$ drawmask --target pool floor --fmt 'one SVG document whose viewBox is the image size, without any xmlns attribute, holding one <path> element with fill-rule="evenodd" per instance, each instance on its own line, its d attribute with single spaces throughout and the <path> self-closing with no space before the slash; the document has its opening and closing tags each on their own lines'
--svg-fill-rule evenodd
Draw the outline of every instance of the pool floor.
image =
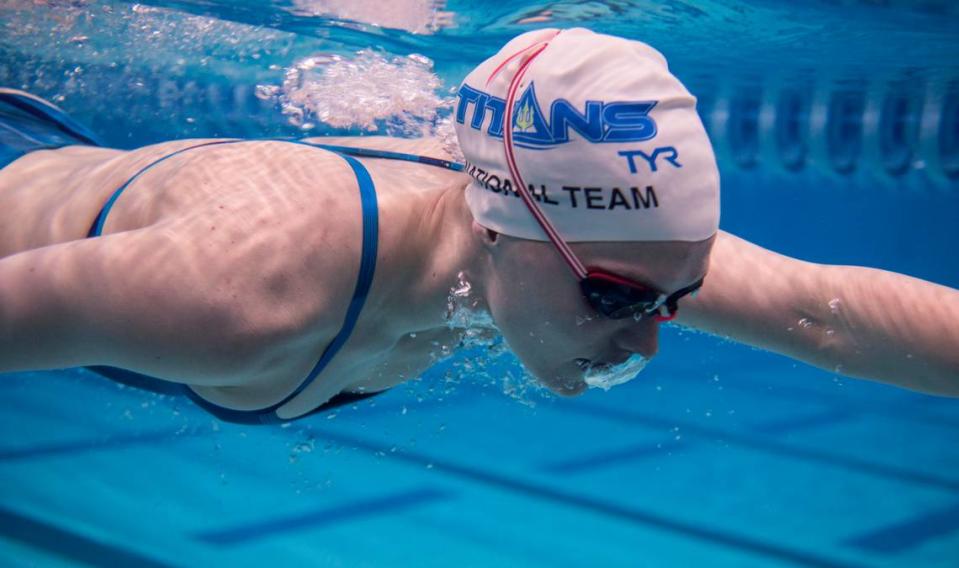
<svg viewBox="0 0 959 568">
<path fill-rule="evenodd" d="M 441 365 L 409 388 L 400 388 L 368 402 L 284 427 L 244 427 L 218 423 L 185 400 L 119 387 L 84 370 L 6 374 L 0 378 L 6 409 L 0 416 L 0 564 L 19 566 L 262 566 L 592 566 L 959 566 L 959 402 L 837 377 L 779 357 L 702 336 L 670 332 L 664 340 L 663 356 L 630 385 L 567 400 L 531 396 L 532 407 L 504 395 L 500 386 L 467 381 L 446 386 Z"/>
</svg>

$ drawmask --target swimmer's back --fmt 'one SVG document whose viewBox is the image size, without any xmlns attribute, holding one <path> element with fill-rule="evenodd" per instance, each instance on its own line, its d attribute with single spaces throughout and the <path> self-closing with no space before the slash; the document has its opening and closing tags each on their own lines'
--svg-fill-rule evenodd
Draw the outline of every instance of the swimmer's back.
<svg viewBox="0 0 959 568">
<path fill-rule="evenodd" d="M 121 337 L 104 338 L 114 344 L 133 341 L 138 332 L 149 337 L 148 348 L 125 346 L 120 360 L 104 360 L 97 355 L 110 349 L 93 345 L 61 362 L 65 365 L 110 364 L 198 386 L 202 395 L 237 408 L 265 406 L 276 393 L 288 393 L 315 363 L 317 351 L 337 332 L 353 290 L 361 256 L 362 228 L 356 177 L 341 157 L 318 149 L 277 142 L 254 142 L 198 149 L 160 163 L 129 185 L 110 213 L 101 238 L 66 245 L 86 252 L 54 259 L 64 277 L 93 282 L 100 271 L 103 302 L 119 313 L 136 314 L 141 327 Z M 146 164 L 197 141 L 182 141 L 126 152 L 74 147 L 28 155 L 0 171 L 0 198 L 18 206 L 17 227 L 0 241 L 25 249 L 83 239 L 99 209 L 113 191 Z M 418 165 L 392 162 L 389 166 L 366 160 L 379 192 L 426 191 L 436 176 L 420 175 Z M 164 308 L 183 310 L 188 305 L 196 314 L 187 326 Z M 71 266 L 72 259 L 88 255 L 92 261 Z M 96 318 L 96 308 L 88 306 L 87 318 Z M 109 278 L 121 271 L 119 282 Z"/>
<path fill-rule="evenodd" d="M 177 156 L 170 163 L 155 166 L 150 173 L 135 181 L 111 213 L 104 234 L 144 227 L 167 217 L 196 211 L 217 198 L 248 193 L 251 205 L 265 198 L 275 210 L 301 196 L 317 201 L 337 182 L 352 179 L 341 160 L 329 153 L 278 142 L 252 141 L 239 144 L 203 148 Z M 22 222 L 0 224 L 0 258 L 19 251 L 84 238 L 97 214 L 113 192 L 145 166 L 165 156 L 208 140 L 194 139 L 160 143 L 129 151 L 83 146 L 35 151 L 0 170 L 0 210 Z M 380 193 L 398 182 L 406 182 L 409 191 L 417 191 L 434 183 L 438 176 L 451 175 L 395 161 L 361 160 L 369 170 Z M 436 139 L 400 139 L 383 137 L 310 138 L 317 143 L 350 145 L 448 158 L 446 152 Z M 331 180 L 326 170 L 338 171 L 337 179 Z"/>
</svg>

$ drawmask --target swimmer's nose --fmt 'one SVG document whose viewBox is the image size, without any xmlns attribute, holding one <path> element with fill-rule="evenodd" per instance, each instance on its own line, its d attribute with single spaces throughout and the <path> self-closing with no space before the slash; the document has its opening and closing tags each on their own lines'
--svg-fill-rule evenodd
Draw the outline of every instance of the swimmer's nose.
<svg viewBox="0 0 959 568">
<path fill-rule="evenodd" d="M 651 319 L 648 322 L 644 320 L 640 325 L 631 326 L 623 331 L 616 337 L 615 342 L 616 346 L 631 353 L 637 353 L 651 360 L 657 354 L 659 346 L 658 339 L 659 324 Z"/>
</svg>

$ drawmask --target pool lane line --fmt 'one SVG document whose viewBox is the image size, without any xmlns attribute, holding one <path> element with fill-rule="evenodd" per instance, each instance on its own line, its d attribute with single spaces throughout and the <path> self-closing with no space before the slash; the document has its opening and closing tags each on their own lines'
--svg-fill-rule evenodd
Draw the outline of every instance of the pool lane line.
<svg viewBox="0 0 959 568">
<path fill-rule="evenodd" d="M 617 520 L 645 526 L 758 556 L 762 556 L 802 566 L 825 568 L 857 568 L 863 565 L 833 559 L 720 529 L 671 518 L 649 511 L 645 511 L 547 486 L 543 483 L 527 481 L 478 467 L 461 464 L 403 448 L 391 453 L 391 445 L 383 444 L 361 437 L 339 433 L 329 429 L 314 429 L 313 434 L 346 446 L 363 450 L 387 460 L 401 462 L 421 467 L 430 467 L 433 471 L 486 486 L 568 507 L 586 511 Z"/>
<path fill-rule="evenodd" d="M 900 483 L 920 485 L 959 493 L 959 481 L 930 474 L 872 462 L 848 456 L 839 455 L 814 449 L 802 448 L 780 442 L 774 439 L 751 435 L 733 430 L 702 426 L 691 422 L 685 422 L 672 418 L 655 417 L 633 411 L 603 406 L 579 400 L 565 402 L 561 407 L 563 412 L 584 415 L 604 420 L 635 425 L 653 430 L 671 432 L 678 427 L 684 435 L 693 435 L 775 455 L 826 465 L 895 481 Z"/>
<path fill-rule="evenodd" d="M 455 497 L 453 493 L 430 487 L 425 487 L 376 497 L 354 500 L 349 502 L 321 508 L 316 510 L 229 527 L 197 532 L 192 537 L 205 543 L 223 546 L 244 545 L 280 534 L 313 529 L 358 519 L 367 519 L 373 516 L 398 513 L 440 501 L 445 501 Z"/>
<path fill-rule="evenodd" d="M 22 448 L 0 448 L 0 462 L 9 462 L 75 454 L 84 452 L 105 450 L 110 451 L 145 444 L 159 442 L 176 442 L 203 435 L 216 433 L 211 427 L 207 426 L 158 430 L 131 434 L 108 435 L 99 439 L 93 439 L 55 442 Z"/>
<path fill-rule="evenodd" d="M 832 466 L 907 483 L 929 486 L 955 492 L 959 491 L 959 481 L 944 478 L 920 472 L 916 472 L 816 450 L 798 448 L 772 440 L 751 436 L 733 431 L 703 427 L 692 423 L 641 415 L 637 413 L 593 404 L 580 400 L 570 401 L 561 401 L 561 408 L 568 412 L 573 412 L 604 419 L 636 424 L 652 429 L 671 429 L 678 426 L 690 433 L 711 439 L 720 439 L 731 444 L 765 452 Z M 32 457 L 44 457 L 86 450 L 111 449 L 109 443 L 90 440 L 39 447 L 35 451 L 19 449 L 0 450 L 0 458 L 14 460 Z M 323 423 L 320 416 L 315 421 L 305 420 L 298 424 L 306 425 Z M 120 441 L 125 446 L 135 445 L 139 441 L 132 439 Z M 475 400 L 468 397 L 458 397 L 461 402 Z M 134 394 L 125 389 L 117 389 L 119 393 Z M 162 439 L 163 431 L 152 434 Z M 452 397 L 448 397 L 443 404 L 449 404 Z M 424 403 L 417 403 L 412 407 L 416 408 Z M 355 411 L 359 414 L 364 410 L 360 408 Z"/>
<path fill-rule="evenodd" d="M 924 544 L 929 541 L 959 531 L 959 503 L 955 503 L 950 506 L 932 511 L 923 512 L 908 519 L 863 533 L 846 539 L 843 544 L 869 553 L 885 555 L 899 554 Z"/>
<path fill-rule="evenodd" d="M 773 385 L 735 374 L 735 378 L 721 383 L 724 388 L 744 392 L 750 395 L 789 401 L 801 400 L 843 410 L 905 422 L 917 423 L 927 426 L 952 430 L 959 430 L 959 422 L 946 419 L 945 417 L 919 413 L 910 413 L 924 396 L 936 401 L 947 400 L 946 404 L 954 404 L 959 408 L 959 402 L 941 397 L 911 393 L 909 397 L 899 401 L 865 402 L 861 399 L 839 398 L 828 393 L 793 385 Z M 703 387 L 714 385 L 684 372 L 669 373 L 668 379 Z"/>
<path fill-rule="evenodd" d="M 641 460 L 659 456 L 695 446 L 687 441 L 677 441 L 674 436 L 657 442 L 649 442 L 584 454 L 558 461 L 551 461 L 540 465 L 537 469 L 549 473 L 576 474 L 583 473 L 591 473 L 607 467 L 615 467 Z M 750 427 L 760 430 L 765 434 L 781 434 L 842 421 L 853 416 L 847 412 L 827 410 L 803 416 L 794 417 L 757 424 Z"/>
<path fill-rule="evenodd" d="M 564 401 L 562 408 L 567 411 L 605 419 L 635 424 L 652 429 L 671 429 L 678 426 L 688 433 L 711 439 L 721 439 L 730 444 L 802 460 L 819 463 L 906 483 L 929 486 L 955 492 L 959 491 L 959 481 L 870 462 L 846 456 L 840 456 L 817 450 L 797 448 L 786 444 L 729 430 L 703 427 L 693 423 L 653 417 L 609 407 L 603 407 L 580 400 Z M 109 440 L 86 440 L 82 441 L 46 445 L 30 449 L 14 448 L 0 451 L 0 459 L 13 460 L 46 457 L 89 450 L 112 449 Z M 135 436 L 121 438 L 119 446 L 130 446 L 149 441 L 162 439 L 170 434 L 169 430 L 144 434 L 140 440 Z M 320 416 L 315 421 L 305 420 L 302 425 L 321 424 Z M 184 432 L 184 437 L 202 434 L 202 430 L 194 434 Z M 359 417 L 364 410 L 360 408 L 355 411 Z M 468 397 L 459 397 L 461 402 L 468 401 Z M 623 448 L 621 452 L 629 452 L 631 448 Z M 422 403 L 416 403 L 412 408 L 418 408 Z M 128 394 L 125 389 L 117 392 Z M 449 397 L 443 404 L 449 404 Z M 370 408 L 374 413 L 378 408 Z"/>
<path fill-rule="evenodd" d="M 193 438 L 223 434 L 230 434 L 230 428 L 241 432 L 247 427 L 242 425 L 224 424 L 221 430 L 214 429 L 210 421 L 221 422 L 194 405 L 184 396 L 162 395 L 166 398 L 160 402 L 168 405 L 171 412 L 190 413 L 176 428 L 167 428 L 137 433 L 113 433 L 103 436 L 76 440 L 47 442 L 27 447 L 0 447 L 0 463 L 56 457 L 87 452 L 109 451 L 157 442 L 178 442 Z M 444 400 L 372 401 L 349 405 L 324 415 L 315 415 L 291 424 L 308 428 L 312 425 L 326 423 L 330 416 L 345 414 L 345 419 L 374 417 L 391 413 L 402 414 L 404 407 L 416 411 L 436 409 L 476 402 L 474 398 L 448 395 Z M 132 399 L 137 396 L 135 388 L 125 387 L 114 392 Z M 280 426 L 271 427 L 254 426 L 258 430 L 280 432 Z M 24 404 L 20 400 L 17 405 L 21 410 Z M 185 403 L 183 407 L 174 406 L 180 402 Z M 35 408 L 38 414 L 42 409 Z"/>
<path fill-rule="evenodd" d="M 173 568 L 173 565 L 167 564 L 122 547 L 105 543 L 69 530 L 16 512 L 0 506 L 0 533 L 4 538 L 17 541 L 33 548 L 39 549 L 74 562 L 95 566 L 135 566 L 139 568 Z"/>
<path fill-rule="evenodd" d="M 649 442 L 588 454 L 584 454 L 558 461 L 551 461 L 540 465 L 537 469 L 545 473 L 566 475 L 584 473 L 591 473 L 599 469 L 616 466 L 648 458 L 661 456 L 670 452 L 690 447 L 689 442 L 667 439 L 660 442 Z"/>
<path fill-rule="evenodd" d="M 757 431 L 765 435 L 780 435 L 789 434 L 796 431 L 802 431 L 825 426 L 831 426 L 857 418 L 857 414 L 846 409 L 832 407 L 809 413 L 780 417 L 752 422 L 745 426 L 751 431 Z"/>
</svg>

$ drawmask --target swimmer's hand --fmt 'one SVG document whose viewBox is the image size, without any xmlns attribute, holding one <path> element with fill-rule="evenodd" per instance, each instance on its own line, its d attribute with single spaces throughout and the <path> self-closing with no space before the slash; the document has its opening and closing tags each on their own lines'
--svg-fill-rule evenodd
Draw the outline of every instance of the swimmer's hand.
<svg viewBox="0 0 959 568">
<path fill-rule="evenodd" d="M 677 322 L 769 350 L 778 352 L 843 375 L 876 380 L 933 394 L 959 396 L 959 291 L 892 272 L 859 267 L 818 265 L 779 255 L 721 231 L 715 244 L 705 285 L 698 297 L 682 301 Z"/>
</svg>

